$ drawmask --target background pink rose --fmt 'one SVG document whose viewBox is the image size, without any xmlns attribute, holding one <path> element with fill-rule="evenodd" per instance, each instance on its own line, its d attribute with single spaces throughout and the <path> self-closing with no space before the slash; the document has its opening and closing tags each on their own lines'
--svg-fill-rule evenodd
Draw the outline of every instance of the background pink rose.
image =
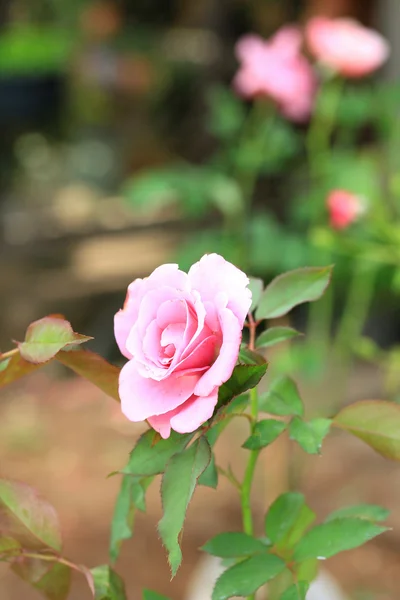
<svg viewBox="0 0 400 600">
<path fill-rule="evenodd" d="M 267 96 L 277 103 L 281 112 L 290 119 L 296 121 L 304 121 L 309 117 L 313 106 L 316 89 L 316 79 L 312 68 L 308 61 L 300 52 L 302 41 L 302 35 L 300 29 L 295 26 L 286 26 L 279 30 L 268 42 L 255 35 L 244 36 L 236 45 L 236 54 L 240 63 L 240 67 L 233 84 L 238 93 L 247 98 L 252 98 L 259 95 Z"/>
<path fill-rule="evenodd" d="M 347 77 L 359 77 L 367 75 L 377 69 L 387 60 L 390 50 L 387 41 L 377 32 L 363 26 L 355 20 L 348 18 L 331 19 L 324 17 L 315 17 L 310 20 L 306 27 L 306 37 L 309 48 L 318 60 L 335 71 Z"/>
<path fill-rule="evenodd" d="M 238 357 L 244 321 L 251 304 L 251 293 L 247 286 L 249 281 L 244 273 L 216 253 L 205 256 L 191 267 L 188 274 L 179 270 L 178 265 L 168 264 L 158 267 L 147 279 L 138 279 L 129 285 L 124 308 L 115 315 L 115 337 L 121 351 L 129 360 L 120 373 L 119 388 L 123 414 L 132 421 L 146 420 L 165 438 L 169 437 L 171 428 L 180 433 L 192 432 L 212 416 L 218 397 L 218 389 L 231 375 Z"/>
<path fill-rule="evenodd" d="M 326 202 L 330 217 L 330 223 L 333 228 L 338 229 L 343 229 L 347 227 L 356 220 L 365 210 L 364 203 L 360 197 L 352 193 L 345 190 L 334 190 L 329 194 Z"/>
</svg>

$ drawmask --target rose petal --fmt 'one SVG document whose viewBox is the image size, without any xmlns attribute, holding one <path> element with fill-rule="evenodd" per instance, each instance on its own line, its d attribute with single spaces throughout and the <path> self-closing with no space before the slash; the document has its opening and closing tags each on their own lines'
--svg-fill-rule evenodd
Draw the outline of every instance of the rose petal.
<svg viewBox="0 0 400 600">
<path fill-rule="evenodd" d="M 211 394 L 213 389 L 220 386 L 230 378 L 237 360 L 242 336 L 242 325 L 230 309 L 225 308 L 220 310 L 220 318 L 222 333 L 222 343 L 218 357 L 210 368 L 202 376 L 196 386 L 194 392 L 196 395 L 205 396 Z"/>
<path fill-rule="evenodd" d="M 144 420 L 151 416 L 163 414 L 177 407 L 187 400 L 192 394 L 200 375 L 196 374 L 185 375 L 172 373 L 169 377 L 160 381 L 144 377 L 138 372 L 138 366 L 135 360 L 131 360 L 122 368 L 119 379 L 119 393 L 122 411 L 129 420 L 137 422 Z"/>
<path fill-rule="evenodd" d="M 156 289 L 168 282 L 168 285 L 173 288 L 188 292 L 190 288 L 187 274 L 179 270 L 178 264 L 165 264 L 155 269 L 148 278 L 142 279 L 137 279 L 129 285 L 124 307 L 115 315 L 114 322 L 115 335 L 117 343 L 122 354 L 128 358 L 132 358 L 132 353 L 126 346 L 128 336 L 134 324 L 136 323 L 141 302 L 145 294 L 152 289 Z"/>
<path fill-rule="evenodd" d="M 222 256 L 215 254 L 205 255 L 205 256 L 191 267 L 188 274 L 189 279 L 194 289 L 198 291 L 203 302 L 214 300 L 218 293 L 225 292 L 229 299 L 228 306 L 237 318 L 241 328 L 251 305 L 251 293 L 247 286 L 249 282 L 247 275 L 232 264 L 226 261 Z"/>
<path fill-rule="evenodd" d="M 205 397 L 192 396 L 183 404 L 177 408 L 165 414 L 151 417 L 148 420 L 150 424 L 164 439 L 169 437 L 171 428 L 180 433 L 189 433 L 194 431 L 211 417 L 218 400 L 218 391 L 216 388 L 209 396 Z"/>
</svg>

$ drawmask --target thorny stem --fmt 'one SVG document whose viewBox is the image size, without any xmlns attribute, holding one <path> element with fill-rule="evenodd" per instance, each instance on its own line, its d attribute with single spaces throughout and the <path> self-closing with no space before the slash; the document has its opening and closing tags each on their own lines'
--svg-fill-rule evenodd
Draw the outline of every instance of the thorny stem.
<svg viewBox="0 0 400 600">
<path fill-rule="evenodd" d="M 252 511 L 251 508 L 251 491 L 256 465 L 260 450 L 251 450 L 243 482 L 241 486 L 241 500 L 243 527 L 244 532 L 251 536 L 254 532 Z M 257 389 L 253 388 L 250 392 L 251 408 L 251 433 L 254 434 L 258 416 L 258 398 Z M 255 347 L 256 330 L 257 324 L 250 312 L 249 313 L 248 320 L 250 338 L 249 341 L 249 349 L 254 351 Z M 248 597 L 248 600 L 254 600 L 254 594 Z"/>
</svg>

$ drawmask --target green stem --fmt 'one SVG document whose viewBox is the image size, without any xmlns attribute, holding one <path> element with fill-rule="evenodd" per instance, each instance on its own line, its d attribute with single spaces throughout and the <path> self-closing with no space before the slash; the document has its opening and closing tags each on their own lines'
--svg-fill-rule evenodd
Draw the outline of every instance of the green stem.
<svg viewBox="0 0 400 600">
<path fill-rule="evenodd" d="M 377 266 L 371 263 L 367 263 L 363 260 L 357 260 L 354 264 L 352 277 L 346 301 L 338 327 L 333 346 L 333 358 L 339 369 L 340 377 L 336 376 L 337 383 L 341 385 L 343 392 L 351 365 L 352 343 L 360 337 L 369 312 L 374 293 L 377 271 Z"/>
<path fill-rule="evenodd" d="M 253 519 L 251 507 L 251 491 L 257 460 L 261 450 L 251 450 L 248 461 L 243 482 L 241 488 L 241 503 L 242 511 L 243 529 L 246 534 L 253 535 L 254 532 Z M 253 388 L 250 392 L 251 406 L 251 415 L 253 419 L 253 423 L 251 429 L 253 434 L 258 415 L 258 400 L 257 389 Z M 247 598 L 247 600 L 252 600 L 256 599 L 254 594 Z"/>
</svg>

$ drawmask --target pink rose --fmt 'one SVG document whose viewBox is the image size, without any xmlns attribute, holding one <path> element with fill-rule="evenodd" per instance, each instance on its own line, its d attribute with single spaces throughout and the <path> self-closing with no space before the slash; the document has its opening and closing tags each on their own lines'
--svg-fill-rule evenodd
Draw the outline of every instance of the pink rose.
<svg viewBox="0 0 400 600">
<path fill-rule="evenodd" d="M 338 230 L 346 228 L 352 223 L 357 220 L 360 215 L 364 212 L 365 208 L 363 200 L 359 196 L 344 190 L 334 190 L 329 194 L 326 202 L 330 217 L 330 223 L 333 228 Z"/>
<path fill-rule="evenodd" d="M 238 93 L 246 98 L 253 98 L 260 95 L 270 98 L 277 104 L 282 114 L 294 121 L 304 121 L 310 116 L 313 106 L 316 89 L 316 80 L 312 67 L 306 59 L 300 52 L 302 37 L 300 30 L 294 26 L 288 26 L 281 29 L 267 42 L 257 35 L 248 35 L 240 39 L 236 46 L 236 54 L 240 63 L 240 67 L 233 84 Z"/>
<path fill-rule="evenodd" d="M 376 70 L 387 60 L 390 50 L 388 42 L 377 32 L 363 26 L 355 20 L 348 18 L 331 19 L 324 17 L 313 17 L 306 26 L 306 37 L 308 45 L 311 51 L 320 62 L 344 76 L 351 77 L 362 77 Z"/>
<path fill-rule="evenodd" d="M 205 256 L 190 268 L 188 274 L 181 271 L 176 264 L 168 264 L 158 267 L 147 279 L 137 279 L 129 285 L 124 308 L 115 315 L 115 337 L 121 351 L 129 360 L 122 369 L 119 381 L 119 391 L 123 413 L 129 420 L 137 422 L 147 419 L 151 425 L 164 439 L 169 437 L 171 428 L 180 433 L 192 432 L 211 417 L 217 402 L 219 386 L 230 378 L 238 357 L 243 325 L 251 303 L 251 293 L 247 286 L 249 281 L 244 273 L 216 253 Z"/>
</svg>

